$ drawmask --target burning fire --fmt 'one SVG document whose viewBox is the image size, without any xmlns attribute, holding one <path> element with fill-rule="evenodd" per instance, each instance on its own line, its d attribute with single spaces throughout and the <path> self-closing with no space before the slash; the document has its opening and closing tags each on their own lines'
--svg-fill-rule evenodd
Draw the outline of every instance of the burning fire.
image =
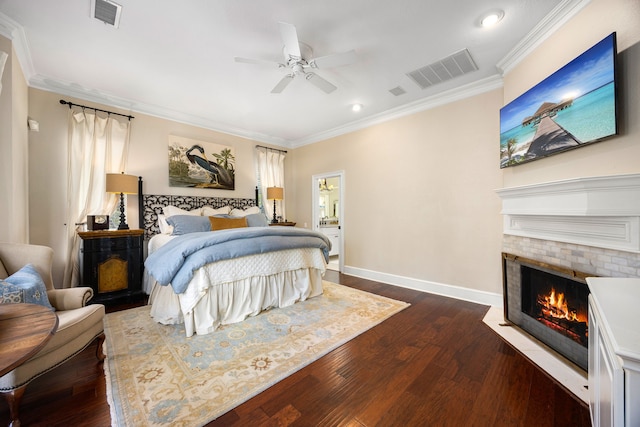
<svg viewBox="0 0 640 427">
<path fill-rule="evenodd" d="M 574 310 L 570 310 L 565 299 L 564 293 L 556 293 L 555 289 L 552 288 L 551 293 L 545 296 L 539 296 L 538 303 L 542 308 L 543 315 L 560 319 L 566 319 L 570 321 L 583 322 L 587 321 L 583 314 L 579 314 Z"/>
</svg>

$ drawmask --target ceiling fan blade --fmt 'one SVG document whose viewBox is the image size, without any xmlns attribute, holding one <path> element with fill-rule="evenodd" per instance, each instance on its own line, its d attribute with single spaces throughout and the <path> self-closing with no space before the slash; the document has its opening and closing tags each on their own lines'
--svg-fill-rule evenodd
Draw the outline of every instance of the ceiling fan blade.
<svg viewBox="0 0 640 427">
<path fill-rule="evenodd" d="M 259 59 L 255 59 L 239 57 L 234 57 L 235 62 L 242 63 L 254 64 L 256 65 L 267 66 L 273 68 L 281 68 L 285 66 L 284 64 L 278 63 L 274 61 L 263 60 Z"/>
<path fill-rule="evenodd" d="M 306 80 L 313 84 L 317 87 L 323 91 L 328 94 L 332 92 L 338 88 L 323 78 L 313 73 L 306 73 L 305 76 Z"/>
<path fill-rule="evenodd" d="M 282 40 L 284 44 L 286 53 L 297 58 L 301 58 L 301 54 L 300 50 L 299 41 L 296 29 L 294 25 L 282 22 L 279 22 L 279 26 Z"/>
<path fill-rule="evenodd" d="M 357 61 L 357 55 L 354 49 L 349 51 L 342 53 L 328 55 L 321 57 L 312 59 L 308 64 L 313 68 L 328 68 L 335 67 L 352 64 Z"/>
<path fill-rule="evenodd" d="M 293 80 L 294 76 L 293 74 L 289 74 L 284 76 L 272 90 L 271 93 L 281 93 L 292 80 Z"/>
</svg>

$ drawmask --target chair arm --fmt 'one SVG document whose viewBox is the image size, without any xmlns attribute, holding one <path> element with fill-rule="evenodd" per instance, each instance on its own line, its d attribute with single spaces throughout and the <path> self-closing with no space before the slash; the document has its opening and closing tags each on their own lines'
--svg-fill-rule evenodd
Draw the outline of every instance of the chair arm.
<svg viewBox="0 0 640 427">
<path fill-rule="evenodd" d="M 72 288 L 68 288 L 48 290 L 47 295 L 52 306 L 56 308 L 56 310 L 65 310 L 76 309 L 85 306 L 92 297 L 93 295 L 93 289 L 89 287 L 76 287 Z"/>
</svg>

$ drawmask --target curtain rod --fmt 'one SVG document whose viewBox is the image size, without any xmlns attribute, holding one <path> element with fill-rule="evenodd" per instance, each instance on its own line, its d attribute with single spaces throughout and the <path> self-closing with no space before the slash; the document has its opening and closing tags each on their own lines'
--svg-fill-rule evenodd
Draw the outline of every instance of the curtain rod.
<svg viewBox="0 0 640 427">
<path fill-rule="evenodd" d="M 287 153 L 287 151 L 285 150 L 281 150 L 268 147 L 259 145 L 254 146 L 257 148 L 263 148 L 269 150 L 285 153 Z"/>
<path fill-rule="evenodd" d="M 70 109 L 74 106 L 76 106 L 80 107 L 84 109 L 90 109 L 96 111 L 98 111 L 121 116 L 126 117 L 130 120 L 136 117 L 129 115 L 122 114 L 106 110 L 96 108 L 83 105 L 77 104 L 67 101 L 61 99 L 59 102 L 64 105 L 68 105 Z"/>
</svg>

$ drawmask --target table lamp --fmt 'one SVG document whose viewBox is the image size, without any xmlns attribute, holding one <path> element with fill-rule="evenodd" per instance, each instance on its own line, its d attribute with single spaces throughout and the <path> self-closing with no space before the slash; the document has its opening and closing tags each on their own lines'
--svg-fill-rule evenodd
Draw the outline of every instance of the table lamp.
<svg viewBox="0 0 640 427">
<path fill-rule="evenodd" d="M 283 188 L 279 187 L 268 187 L 267 190 L 267 199 L 269 200 L 273 199 L 273 216 L 272 223 L 275 223 L 274 224 L 278 222 L 276 216 L 276 200 L 283 200 Z"/>
<path fill-rule="evenodd" d="M 108 173 L 106 176 L 106 192 L 111 193 L 120 193 L 120 222 L 117 230 L 128 230 L 129 226 L 126 222 L 124 200 L 124 194 L 138 194 L 138 177 L 133 175 L 127 175 L 122 172 L 121 174 L 113 173 Z"/>
</svg>

